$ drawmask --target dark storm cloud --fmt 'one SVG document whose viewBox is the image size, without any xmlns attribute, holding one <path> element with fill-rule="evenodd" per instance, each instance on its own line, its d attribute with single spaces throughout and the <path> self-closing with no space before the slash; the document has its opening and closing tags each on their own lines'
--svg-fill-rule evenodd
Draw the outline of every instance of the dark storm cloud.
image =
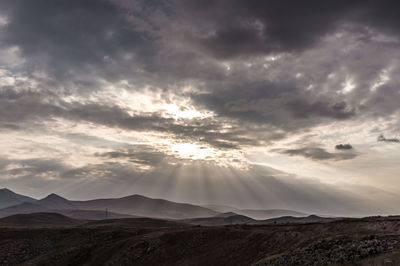
<svg viewBox="0 0 400 266">
<path fill-rule="evenodd" d="M 0 6 L 7 17 L 8 22 L 2 31 L 0 40 L 2 44 L 11 46 L 16 45 L 21 49 L 22 55 L 30 60 L 26 66 L 27 69 L 43 69 L 49 74 L 53 74 L 60 78 L 74 78 L 83 72 L 87 75 L 99 75 L 105 77 L 117 77 L 126 72 L 130 67 L 126 58 L 130 52 L 135 61 L 139 61 L 143 58 L 155 53 L 155 42 L 144 32 L 137 31 L 126 22 L 125 18 L 121 15 L 122 11 L 110 2 L 105 0 L 86 0 L 82 1 L 76 0 L 66 1 L 60 0 L 50 1 L 42 0 L 25 2 L 27 1 L 2 1 Z"/>
<path fill-rule="evenodd" d="M 380 88 L 380 92 L 374 93 L 364 91 L 387 64 L 388 56 L 376 56 L 368 62 L 370 51 L 362 45 L 372 41 L 377 32 L 397 36 L 399 24 L 395 10 L 398 4 L 394 1 L 337 1 L 326 3 L 319 1 L 241 1 L 237 0 L 197 1 L 137 1 L 73 0 L 37 1 L 7 0 L 0 3 L 1 14 L 7 16 L 7 22 L 0 30 L 0 43 L 2 47 L 18 47 L 25 62 L 19 71 L 40 85 L 37 90 L 27 90 L 28 84 L 19 85 L 24 91 L 10 87 L 0 90 L 0 126 L 9 129 L 22 127 L 21 123 L 38 123 L 59 117 L 78 122 L 84 121 L 96 124 L 136 131 L 153 131 L 169 133 L 180 139 L 202 141 L 221 149 L 238 149 L 245 145 L 261 145 L 320 124 L 371 116 L 385 116 L 398 110 L 397 80 Z M 200 89 L 189 95 L 196 105 L 215 111 L 216 119 L 195 119 L 191 121 L 176 121 L 156 113 L 129 114 L 125 109 L 111 102 L 107 104 L 88 101 L 66 102 L 62 99 L 70 93 L 78 98 L 85 93 L 101 89 L 100 80 L 117 81 L 123 79 L 135 85 L 130 89 L 134 90 L 142 85 L 156 85 L 166 90 L 181 94 L 181 84 L 189 84 Z M 325 49 L 307 58 L 306 52 L 316 48 L 321 41 L 330 34 L 341 33 L 351 30 L 358 37 L 356 47 L 363 50 L 355 52 L 341 61 L 335 53 L 327 54 Z M 347 75 L 355 76 L 355 81 L 362 83 L 348 95 L 337 92 Z M 284 54 L 265 70 L 260 58 L 278 53 Z M 325 86 L 331 73 L 337 74 L 338 81 L 330 86 Z M 299 72 L 308 75 L 307 82 L 299 81 L 292 77 Z M 223 131 L 219 119 L 223 119 L 233 127 Z M 31 76 L 34 71 L 43 71 L 48 79 Z M 227 60 L 232 66 L 228 72 L 219 59 Z M 368 95 L 365 105 L 360 105 L 360 96 Z M 320 151 L 320 157 L 329 156 Z M 315 89 L 307 89 L 309 85 L 314 85 Z M 268 76 L 275 71 L 281 74 Z M 365 27 L 375 30 L 370 33 Z M 335 73 L 344 68 L 344 73 Z"/>
<path fill-rule="evenodd" d="M 385 142 L 400 143 L 400 139 L 396 138 L 387 138 L 382 134 L 378 136 L 377 140 L 380 142 Z"/>
<path fill-rule="evenodd" d="M 287 106 L 292 111 L 294 116 L 300 118 L 306 118 L 314 116 L 329 117 L 338 119 L 338 120 L 350 118 L 355 115 L 355 111 L 347 106 L 346 102 L 342 102 L 330 104 L 326 102 L 319 101 L 310 103 L 303 99 L 298 99 L 288 103 Z"/>
<path fill-rule="evenodd" d="M 339 144 L 335 146 L 335 149 L 340 150 L 349 150 L 353 149 L 353 146 L 350 144 Z"/>
<path fill-rule="evenodd" d="M 281 0 L 266 1 L 258 0 L 254 1 L 228 0 L 221 0 L 217 1 L 178 1 L 186 15 L 186 19 L 198 24 L 198 33 L 194 38 L 196 43 L 216 57 L 225 58 L 236 56 L 263 54 L 273 52 L 291 52 L 300 51 L 310 47 L 327 34 L 338 28 L 341 24 L 350 23 L 362 24 L 374 27 L 398 34 L 399 21 L 395 11 L 399 6 L 398 1 L 342 1 L 324 2 L 312 0 L 304 1 Z M 207 23 L 198 23 L 205 20 Z"/>
<path fill-rule="evenodd" d="M 237 119 L 245 123 L 252 122 L 261 125 L 270 125 L 288 131 L 295 131 L 311 127 L 329 119 L 338 120 L 347 120 L 356 116 L 357 112 L 356 108 L 350 106 L 343 100 L 330 99 L 326 97 L 321 97 L 317 98 L 309 93 L 306 93 L 299 89 L 293 84 L 275 84 L 270 82 L 258 83 L 244 83 L 243 86 L 234 86 L 224 90 L 217 90 L 209 93 L 197 94 L 191 96 L 198 103 L 214 111 L 223 116 L 233 119 Z"/>
<path fill-rule="evenodd" d="M 210 1 L 206 4 L 202 1 L 180 1 L 186 11 L 188 11 L 199 20 L 207 19 L 211 25 L 208 30 L 212 32 L 203 36 L 197 36 L 196 42 L 217 57 L 227 57 L 275 52 L 290 52 L 300 50 L 311 45 L 319 39 L 326 33 L 334 29 L 338 20 L 350 10 L 354 4 L 347 1 L 337 1 L 326 3 L 318 1 L 308 1 L 304 2 L 290 1 L 233 1 L 223 0 L 221 1 Z"/>
<path fill-rule="evenodd" d="M 58 0 L 53 1 L 43 0 L 30 2 L 6 0 L 0 3 L 0 14 L 4 14 L 7 18 L 7 24 L 0 29 L 0 42 L 3 47 L 18 47 L 21 55 L 27 62 L 22 69 L 27 72 L 42 71 L 52 78 L 48 85 L 55 90 L 59 87 L 65 90 L 71 90 L 75 87 L 79 89 L 79 93 L 84 93 L 83 89 L 92 91 L 100 88 L 99 80 L 115 81 L 123 79 L 134 81 L 137 87 L 153 84 L 160 86 L 165 86 L 165 82 L 174 84 L 179 79 L 193 78 L 214 79 L 223 77 L 218 68 L 211 64 L 195 63 L 202 59 L 194 52 L 174 48 L 176 41 L 164 37 L 176 34 L 168 29 L 166 22 L 162 18 L 168 19 L 172 23 L 175 19 L 171 13 L 171 8 L 169 2 L 157 1 L 130 1 L 125 5 L 118 5 L 119 1 L 97 0 L 72 1 Z M 135 9 L 125 8 L 133 5 Z"/>
<path fill-rule="evenodd" d="M 303 148 L 295 149 L 279 150 L 280 153 L 287 154 L 291 156 L 303 156 L 303 157 L 315 160 L 332 160 L 336 161 L 343 160 L 349 160 L 354 158 L 358 156 L 358 154 L 354 153 L 344 152 L 346 153 L 331 153 L 322 148 L 314 147 L 305 147 Z"/>
<path fill-rule="evenodd" d="M 393 15 L 395 2 L 390 1 L 384 5 L 374 1 L 337 1 L 330 3 L 321 3 L 317 1 L 229 1 L 223 0 L 207 2 L 201 1 L 176 1 L 168 3 L 161 1 L 96 1 L 92 0 L 52 1 L 2 1 L 2 6 L 8 22 L 2 30 L 1 41 L 3 45 L 17 45 L 21 50 L 22 56 L 28 60 L 25 67 L 31 70 L 40 69 L 57 76 L 55 83 L 60 82 L 60 77 L 65 76 L 64 82 L 71 81 L 78 87 L 90 87 L 93 91 L 99 87 L 98 79 L 130 78 L 137 83 L 145 82 L 158 83 L 165 80 L 170 85 L 185 79 L 195 78 L 211 90 L 209 95 L 194 96 L 193 99 L 222 115 L 243 120 L 284 125 L 277 117 L 286 116 L 280 111 L 290 111 L 294 119 L 310 119 L 316 116 L 334 119 L 347 119 L 356 115 L 356 110 L 343 99 L 318 99 L 305 94 L 302 88 L 281 80 L 273 82 L 258 77 L 248 80 L 250 73 L 242 71 L 238 77 L 224 75 L 222 69 L 213 61 L 201 56 L 203 48 L 220 57 L 243 56 L 303 50 L 312 46 L 315 42 L 336 29 L 341 22 L 365 23 L 394 30 L 396 22 Z M 271 114 L 271 110 L 235 110 L 234 105 L 239 101 L 247 100 L 250 107 L 254 105 L 253 99 L 275 99 L 270 104 L 275 106 L 276 115 Z M 380 19 L 379 14 L 389 13 L 387 21 Z M 307 127 L 317 122 L 309 122 L 298 126 Z"/>
<path fill-rule="evenodd" d="M 2 10 L 7 17 L 8 22 L 2 31 L 1 40 L 2 44 L 11 46 L 16 45 L 21 49 L 23 56 L 31 60 L 27 65 L 28 69 L 42 68 L 49 73 L 76 79 L 80 76 L 82 84 L 86 82 L 81 76 L 83 71 L 86 75 L 94 75 L 112 79 L 144 76 L 156 72 L 175 76 L 213 78 L 221 78 L 220 74 L 211 74 L 210 67 L 213 63 L 207 62 L 208 67 L 194 62 L 205 59 L 198 56 L 196 51 L 188 52 L 188 47 L 203 47 L 219 57 L 240 55 L 265 54 L 272 52 L 290 52 L 304 49 L 334 30 L 341 21 L 354 21 L 358 23 L 367 23 L 394 31 L 398 22 L 394 13 L 397 2 L 391 1 L 381 4 L 376 1 L 335 1 L 331 3 L 322 3 L 318 1 L 231 1 L 223 0 L 207 2 L 201 1 L 140 1 L 72 0 L 38 1 L 6 0 L 1 3 Z M 177 44 L 181 45 L 179 50 L 173 49 Z M 175 40 L 168 37 L 175 35 Z M 212 70 L 218 70 L 213 65 Z M 136 9 L 128 8 L 133 5 Z M 199 33 L 193 36 L 192 32 Z"/>
</svg>

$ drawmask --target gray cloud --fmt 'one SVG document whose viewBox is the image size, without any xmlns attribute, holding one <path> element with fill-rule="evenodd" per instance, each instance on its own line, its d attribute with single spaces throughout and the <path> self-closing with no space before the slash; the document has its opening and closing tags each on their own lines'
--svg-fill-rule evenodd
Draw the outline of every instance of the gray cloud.
<svg viewBox="0 0 400 266">
<path fill-rule="evenodd" d="M 151 147 L 143 145 L 137 145 L 127 150 L 114 151 L 102 153 L 96 153 L 95 156 L 106 158 L 117 159 L 127 160 L 134 163 L 146 165 L 151 166 L 156 166 L 160 164 L 165 160 L 168 159 L 168 155 L 162 152 L 158 151 L 154 151 Z M 170 157 L 169 160 L 173 160 Z"/>
<path fill-rule="evenodd" d="M 320 40 L 327 34 L 335 30 L 342 24 L 351 23 L 372 26 L 398 35 L 398 21 L 393 10 L 398 7 L 397 1 L 390 1 L 384 4 L 374 1 L 336 1 L 332 3 L 321 3 L 313 0 L 300 2 L 292 1 L 253 1 L 249 2 L 237 0 L 219 0 L 205 3 L 201 1 L 179 1 L 186 13 L 185 19 L 193 21 L 193 27 L 199 31 L 195 38 L 195 43 L 199 43 L 205 50 L 210 52 L 213 56 L 225 58 L 236 56 L 262 54 L 274 52 L 287 52 L 300 51 L 310 47 Z M 205 19 L 207 23 L 197 23 Z"/>
<path fill-rule="evenodd" d="M 75 79 L 82 76 L 82 71 L 86 74 L 111 78 L 116 78 L 125 72 L 130 67 L 126 57 L 130 52 L 137 62 L 144 59 L 143 58 L 155 53 L 156 42 L 152 41 L 152 37 L 142 31 L 137 30 L 128 24 L 119 8 L 108 1 L 103 0 L 97 1 L 93 0 L 77 1 L 50 1 L 42 0 L 35 2 L 27 2 L 19 1 L 2 1 L 1 7 L 6 13 L 8 22 L 2 30 L 1 41 L 3 45 L 17 45 L 21 50 L 23 56 L 34 61 L 34 65 L 27 64 L 27 69 L 38 68 L 44 69 L 48 74 L 53 74 L 59 79 Z"/>
<path fill-rule="evenodd" d="M 37 158 L 20 160 L 16 159 L 11 159 L 1 158 L 0 169 L 2 175 L 6 177 L 19 178 L 24 178 L 37 177 L 45 179 L 52 178 L 56 178 L 64 172 L 69 170 L 70 168 L 62 162 L 56 159 L 45 159 Z M 7 166 L 12 166 L 8 168 Z"/>
<path fill-rule="evenodd" d="M 385 142 L 400 143 L 400 139 L 396 138 L 387 138 L 382 134 L 378 136 L 377 140 L 380 142 Z"/>
<path fill-rule="evenodd" d="M 335 146 L 335 149 L 340 150 L 349 150 L 353 149 L 353 146 L 350 144 L 339 144 Z"/>
<path fill-rule="evenodd" d="M 279 150 L 281 153 L 290 155 L 291 156 L 301 156 L 314 160 L 332 160 L 336 161 L 343 160 L 348 160 L 353 159 L 359 155 L 356 153 L 344 152 L 346 153 L 331 153 L 322 148 L 314 147 L 305 147 L 303 148 L 295 149 Z"/>
</svg>

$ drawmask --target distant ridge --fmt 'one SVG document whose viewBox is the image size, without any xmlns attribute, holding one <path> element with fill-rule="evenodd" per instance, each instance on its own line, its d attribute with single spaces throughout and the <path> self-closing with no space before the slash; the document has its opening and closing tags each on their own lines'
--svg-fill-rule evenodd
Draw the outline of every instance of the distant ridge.
<svg viewBox="0 0 400 266">
<path fill-rule="evenodd" d="M 29 202 L 19 202 L 15 205 L 0 209 L 0 217 L 4 217 L 16 214 L 25 214 L 37 212 L 53 212 L 58 213 L 79 219 L 87 219 L 91 220 L 124 218 L 135 217 L 146 217 L 166 219 L 182 219 L 214 216 L 220 213 L 210 209 L 190 204 L 174 202 L 162 199 L 154 199 L 139 195 L 133 195 L 120 198 L 104 199 L 97 199 L 85 201 L 72 201 L 64 198 L 56 194 L 52 193 L 42 199 Z"/>
<path fill-rule="evenodd" d="M 8 207 L 0 208 L 0 217 L 4 217 L 17 214 L 25 214 L 43 212 L 47 212 L 58 213 L 75 219 L 94 220 L 145 217 L 163 219 L 169 219 L 184 220 L 201 224 L 228 224 L 237 223 L 241 224 L 246 223 L 261 223 L 300 222 L 324 219 L 321 217 L 313 217 L 308 214 L 290 210 L 274 209 L 261 210 L 243 209 L 237 209 L 229 206 L 219 205 L 208 205 L 210 208 L 184 203 L 179 203 L 161 199 L 155 199 L 137 194 L 120 198 L 97 199 L 82 201 L 72 201 L 53 193 L 39 200 L 17 194 L 7 189 L 0 189 L 0 196 L 3 199 L 2 204 Z M 229 210 L 224 212 L 214 210 L 216 209 L 222 210 L 225 209 Z M 17 204 L 7 206 L 13 202 Z M 198 219 L 194 222 L 190 219 Z M 267 220 L 278 218 L 277 220 Z"/>
<path fill-rule="evenodd" d="M 122 213 L 144 217 L 176 219 L 180 219 L 202 217 L 213 216 L 219 213 L 210 209 L 192 204 L 174 202 L 162 199 L 154 199 L 135 194 L 133 195 L 115 199 L 100 199 L 85 201 L 73 201 L 72 203 L 80 209 L 84 209 L 97 210 L 106 208 L 111 211 L 119 213 Z"/>
<path fill-rule="evenodd" d="M 271 209 L 261 210 L 246 209 L 242 210 L 238 210 L 237 213 L 243 215 L 248 216 L 254 219 L 261 220 L 275 218 L 285 216 L 302 217 L 310 215 L 308 214 L 292 210 L 278 209 Z"/>
<path fill-rule="evenodd" d="M 182 222 L 196 225 L 213 226 L 225 225 L 242 224 L 256 224 L 259 222 L 258 221 L 246 216 L 240 215 L 234 213 L 228 212 L 230 213 L 225 213 L 211 217 L 197 218 L 182 220 Z"/>
<path fill-rule="evenodd" d="M 326 218 L 315 215 L 310 215 L 305 217 L 301 217 L 285 216 L 276 218 L 268 219 L 264 221 L 262 221 L 262 223 L 266 224 L 277 223 L 275 224 L 292 223 L 306 223 L 323 222 L 337 220 L 341 218 Z"/>
<path fill-rule="evenodd" d="M 230 212 L 250 217 L 257 220 L 261 220 L 275 218 L 283 216 L 288 216 L 301 217 L 308 216 L 309 214 L 291 210 L 283 209 L 243 209 L 235 208 L 230 206 L 224 205 L 208 204 L 210 205 L 203 205 L 206 207 L 211 209 L 222 213 L 226 213 Z"/>
<path fill-rule="evenodd" d="M 236 224 L 259 225 L 284 224 L 314 223 L 319 222 L 326 222 L 340 219 L 338 218 L 328 218 L 320 217 L 315 215 L 311 215 L 304 217 L 283 216 L 283 217 L 274 218 L 263 220 L 256 220 L 246 216 L 233 213 L 225 213 L 212 217 L 197 218 L 182 220 L 181 221 L 185 223 L 197 225 L 211 226 L 232 225 Z"/>
</svg>

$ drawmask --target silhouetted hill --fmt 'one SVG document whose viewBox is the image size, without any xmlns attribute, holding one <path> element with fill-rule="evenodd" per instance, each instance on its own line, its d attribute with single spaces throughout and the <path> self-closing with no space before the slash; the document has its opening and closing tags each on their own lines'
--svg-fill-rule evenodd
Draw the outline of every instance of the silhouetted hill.
<svg viewBox="0 0 400 266">
<path fill-rule="evenodd" d="M 256 224 L 258 221 L 255 220 L 246 216 L 236 214 L 232 213 L 225 213 L 224 215 L 220 216 L 219 215 L 212 217 L 195 218 L 182 220 L 182 222 L 183 222 L 196 225 L 213 226 L 227 225 L 238 224 Z"/>
<path fill-rule="evenodd" d="M 241 209 L 234 212 L 236 212 L 236 213 L 250 217 L 254 219 L 261 220 L 279 217 L 285 216 L 289 216 L 300 217 L 308 216 L 308 214 L 303 213 L 291 210 L 279 209 L 256 210 L 248 209 Z"/>
<path fill-rule="evenodd" d="M 135 218 L 136 216 L 124 214 L 121 214 L 103 210 L 104 211 L 98 210 L 56 210 L 56 212 L 75 219 L 82 220 L 95 220 L 114 219 L 131 218 Z"/>
<path fill-rule="evenodd" d="M 19 214 L 6 217 L 0 219 L 0 227 L 6 227 L 10 228 L 17 227 L 25 227 L 34 228 L 41 227 L 39 228 L 48 227 L 66 227 L 78 225 L 83 223 L 83 221 L 76 220 L 57 213 L 33 213 L 31 214 Z"/>
<path fill-rule="evenodd" d="M 4 188 L 2 189 L 0 189 L 0 209 L 15 205 L 20 204 L 24 202 L 31 202 L 31 203 L 36 201 L 36 199 L 22 195 L 16 193 L 8 189 Z"/>
<path fill-rule="evenodd" d="M 321 217 L 314 215 L 310 215 L 306 217 L 281 216 L 283 217 L 274 218 L 261 221 L 259 221 L 260 224 L 264 224 L 279 223 L 277 224 L 286 223 L 311 223 L 318 222 L 331 221 L 337 219 L 341 219 L 339 218 L 329 218 Z"/>
<path fill-rule="evenodd" d="M 235 214 L 237 213 L 227 212 L 229 213 L 224 213 L 211 217 L 207 217 L 188 219 L 182 220 L 182 222 L 198 225 L 213 226 L 225 225 L 238 224 L 261 225 L 275 224 L 294 223 L 304 223 L 325 222 L 335 220 L 335 218 L 326 218 L 313 215 L 302 217 L 285 216 L 281 217 L 268 219 L 264 220 L 256 220 L 246 216 Z"/>
<path fill-rule="evenodd" d="M 36 203 L 31 203 L 25 202 L 20 204 L 1 209 L 0 212 L 0 218 L 12 215 L 19 214 L 26 214 L 40 212 L 47 212 L 48 210 L 47 208 L 43 206 Z"/>
<path fill-rule="evenodd" d="M 159 199 L 154 199 L 139 195 L 134 195 L 116 199 L 101 199 L 85 201 L 72 201 L 73 204 L 80 209 L 97 210 L 103 210 L 107 208 L 110 211 L 144 217 L 178 219 L 202 217 L 213 216 L 219 213 L 203 207 L 190 204 L 172 202 L 167 200 Z"/>
<path fill-rule="evenodd" d="M 158 230 L 168 228 L 175 228 L 179 227 L 180 228 L 190 226 L 186 224 L 178 221 L 173 221 L 160 219 L 148 218 L 124 218 L 122 219 L 110 219 L 106 220 L 92 221 L 82 225 L 82 227 L 89 228 L 102 228 L 106 227 L 113 228 L 123 228 L 128 229 L 136 228 L 145 229 L 149 229 L 149 228 Z"/>
<path fill-rule="evenodd" d="M 264 209 L 266 210 L 260 209 L 241 209 L 230 206 L 224 205 L 208 204 L 210 205 L 203 205 L 206 207 L 215 211 L 224 213 L 231 212 L 249 217 L 257 220 L 261 220 L 280 217 L 283 216 L 292 216 L 296 217 L 307 216 L 308 214 L 291 210 L 281 209 Z"/>
<path fill-rule="evenodd" d="M 18 205 L 5 208 L 0 210 L 0 218 L 18 214 L 27 214 L 43 212 L 48 212 L 61 214 L 75 219 L 82 220 L 100 220 L 107 219 L 132 218 L 136 216 L 109 212 L 97 210 L 85 210 L 63 209 L 50 209 L 38 204 L 34 203 L 23 203 Z"/>
</svg>

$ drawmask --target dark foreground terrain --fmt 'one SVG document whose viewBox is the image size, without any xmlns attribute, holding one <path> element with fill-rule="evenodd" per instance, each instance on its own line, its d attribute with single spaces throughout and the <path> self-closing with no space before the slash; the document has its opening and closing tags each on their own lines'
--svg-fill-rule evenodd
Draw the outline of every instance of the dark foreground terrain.
<svg viewBox="0 0 400 266">
<path fill-rule="evenodd" d="M 45 219 L 52 220 L 51 214 L 31 214 L 31 222 L 36 224 L 36 228 L 27 228 L 19 220 L 26 220 L 27 216 L 18 216 L 5 220 L 0 231 L 0 265 L 211 265 L 400 265 L 400 217 L 379 217 L 359 219 L 349 219 L 315 223 L 293 224 L 204 226 L 190 225 L 177 222 L 144 218 L 135 218 L 89 222 L 77 222 L 67 217 L 63 220 L 59 215 L 55 216 L 58 226 L 50 228 L 46 225 Z M 38 224 L 44 228 L 37 228 Z"/>
</svg>

